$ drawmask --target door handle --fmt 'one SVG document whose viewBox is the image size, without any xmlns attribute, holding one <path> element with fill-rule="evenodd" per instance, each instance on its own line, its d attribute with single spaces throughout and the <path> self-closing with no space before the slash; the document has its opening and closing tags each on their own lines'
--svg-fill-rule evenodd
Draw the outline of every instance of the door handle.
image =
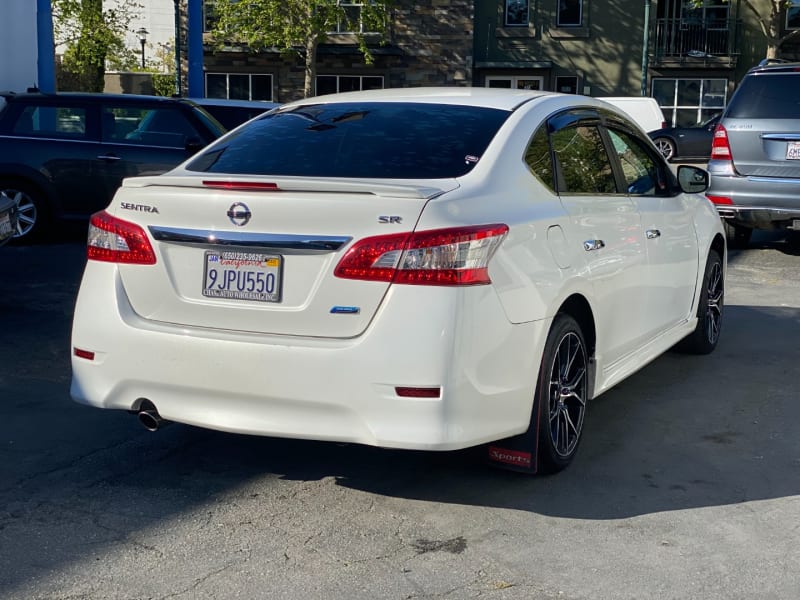
<svg viewBox="0 0 800 600">
<path fill-rule="evenodd" d="M 661 236 L 661 234 L 660 230 L 654 229 L 649 229 L 647 230 L 646 231 L 646 235 L 647 239 L 655 239 Z"/>
<path fill-rule="evenodd" d="M 583 243 L 584 249 L 586 251 L 591 251 L 601 249 L 605 247 L 605 243 L 601 240 L 594 239 L 596 240 L 588 240 Z"/>
<path fill-rule="evenodd" d="M 121 158 L 117 156 L 112 154 L 108 154 L 106 155 L 100 155 L 96 157 L 96 158 L 100 160 L 111 161 L 117 161 Z"/>
</svg>

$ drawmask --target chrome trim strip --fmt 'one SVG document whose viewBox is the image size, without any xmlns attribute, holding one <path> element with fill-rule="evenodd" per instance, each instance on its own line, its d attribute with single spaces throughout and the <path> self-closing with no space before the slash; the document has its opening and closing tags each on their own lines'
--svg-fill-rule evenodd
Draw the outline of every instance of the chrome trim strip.
<svg viewBox="0 0 800 600">
<path fill-rule="evenodd" d="M 161 242 L 190 245 L 213 246 L 219 245 L 264 248 L 285 253 L 293 253 L 316 254 L 335 252 L 351 241 L 352 237 L 338 236 L 288 234 L 234 232 L 216 231 L 150 226 L 149 230 L 154 239 Z"/>
<path fill-rule="evenodd" d="M 790 184 L 795 185 L 800 185 L 800 178 L 780 178 L 776 177 L 754 176 L 747 176 L 747 180 L 750 181 L 762 183 Z"/>
<path fill-rule="evenodd" d="M 776 133 L 774 134 L 762 134 L 760 138 L 768 140 L 789 141 L 800 141 L 800 134 L 796 133 Z"/>
</svg>

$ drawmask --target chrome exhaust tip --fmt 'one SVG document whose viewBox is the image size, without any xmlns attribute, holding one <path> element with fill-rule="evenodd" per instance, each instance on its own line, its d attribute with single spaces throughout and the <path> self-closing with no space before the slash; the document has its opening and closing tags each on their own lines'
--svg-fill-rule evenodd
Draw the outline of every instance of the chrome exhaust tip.
<svg viewBox="0 0 800 600">
<path fill-rule="evenodd" d="M 148 430 L 154 432 L 170 422 L 164 420 L 159 414 L 155 408 L 138 411 L 138 418 L 140 423 Z"/>
</svg>

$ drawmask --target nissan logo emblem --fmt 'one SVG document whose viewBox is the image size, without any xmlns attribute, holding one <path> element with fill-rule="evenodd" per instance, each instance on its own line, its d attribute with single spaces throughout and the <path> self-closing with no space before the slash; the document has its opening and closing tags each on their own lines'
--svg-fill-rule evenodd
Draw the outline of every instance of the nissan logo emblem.
<svg viewBox="0 0 800 600">
<path fill-rule="evenodd" d="M 252 214 L 249 208 L 243 203 L 238 202 L 231 205 L 227 212 L 228 217 L 233 224 L 240 227 L 245 225 L 250 221 Z"/>
</svg>

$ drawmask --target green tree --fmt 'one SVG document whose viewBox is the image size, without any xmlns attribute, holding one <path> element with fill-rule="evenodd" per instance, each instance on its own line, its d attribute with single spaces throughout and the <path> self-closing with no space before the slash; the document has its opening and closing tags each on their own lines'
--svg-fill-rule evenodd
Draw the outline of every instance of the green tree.
<svg viewBox="0 0 800 600">
<path fill-rule="evenodd" d="M 70 88 L 81 91 L 102 92 L 104 85 L 104 77 L 107 60 L 116 58 L 122 63 L 130 52 L 125 45 L 125 35 L 129 30 L 130 23 L 138 15 L 142 5 L 135 2 L 118 2 L 104 9 L 102 0 L 52 0 L 55 44 L 67 46 L 62 61 L 62 76 L 58 87 L 63 83 Z"/>
<path fill-rule="evenodd" d="M 761 2 L 758 7 L 750 0 L 743 0 L 744 4 L 755 17 L 760 28 L 767 42 L 766 54 L 765 58 L 777 58 L 781 47 L 784 42 L 798 34 L 800 30 L 794 30 L 783 33 L 783 19 L 785 12 L 792 4 L 787 0 L 769 0 L 765 7 Z"/>
<path fill-rule="evenodd" d="M 215 4 L 213 18 L 217 20 L 213 33 L 218 48 L 237 43 L 244 43 L 249 51 L 256 52 L 274 48 L 284 53 L 294 54 L 303 59 L 305 68 L 304 96 L 309 97 L 315 93 L 313 86 L 316 74 L 316 57 L 318 46 L 326 41 L 329 33 L 338 29 L 355 33 L 355 38 L 367 64 L 371 64 L 373 60 L 364 32 L 377 32 L 381 41 L 386 26 L 387 2 L 365 0 L 360 7 L 343 7 L 338 0 L 220 0 Z"/>
</svg>

